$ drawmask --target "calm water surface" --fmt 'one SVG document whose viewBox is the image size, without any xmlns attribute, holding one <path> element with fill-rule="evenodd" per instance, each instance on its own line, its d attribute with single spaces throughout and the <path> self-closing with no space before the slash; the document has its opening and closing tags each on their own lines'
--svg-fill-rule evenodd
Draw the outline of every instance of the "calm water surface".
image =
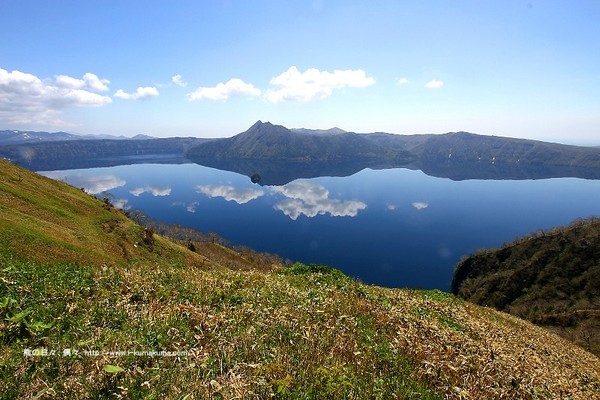
<svg viewBox="0 0 600 400">
<path fill-rule="evenodd" d="M 328 264 L 369 283 L 392 287 L 436 288 L 449 290 L 453 269 L 460 257 L 482 247 L 494 247 L 533 231 L 567 224 L 577 218 L 600 215 L 600 181 L 567 178 L 513 181 L 481 180 L 455 181 L 427 176 L 423 172 L 404 169 L 376 170 L 367 169 L 348 177 L 325 177 L 297 180 L 282 186 L 262 186 L 252 183 L 248 177 L 195 164 L 166 165 L 139 164 L 102 168 L 45 172 L 41 173 L 86 189 L 89 193 L 108 195 L 118 207 L 138 210 L 155 219 L 191 227 L 204 232 L 215 232 L 233 243 L 278 254 L 291 260 Z"/>
</svg>

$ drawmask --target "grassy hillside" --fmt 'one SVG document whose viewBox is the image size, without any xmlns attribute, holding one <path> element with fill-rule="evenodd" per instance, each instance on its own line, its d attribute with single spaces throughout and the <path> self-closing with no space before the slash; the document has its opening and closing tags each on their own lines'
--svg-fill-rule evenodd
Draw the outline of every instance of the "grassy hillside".
<svg viewBox="0 0 600 400">
<path fill-rule="evenodd" d="M 593 353 L 600 355 L 600 219 L 593 218 L 574 223 L 564 228 L 557 228 L 548 232 L 542 232 L 507 245 L 499 249 L 483 251 L 462 260 L 457 267 L 452 286 L 453 292 L 470 301 L 499 309 L 549 328 L 574 341 Z"/>
<path fill-rule="evenodd" d="M 588 399 L 600 396 L 600 365 L 597 358 L 554 334 L 512 316 L 465 302 L 443 292 L 388 289 L 361 284 L 328 267 L 301 265 L 264 271 L 225 268 L 219 260 L 235 265 L 252 266 L 252 261 L 232 252 L 222 258 L 216 245 L 199 254 L 144 229 L 107 205 L 75 188 L 48 180 L 0 160 L 0 398 L 147 398 L 151 399 L 244 398 L 344 399 L 349 398 L 573 398 Z"/>
<path fill-rule="evenodd" d="M 59 183 L 17 167 L 0 159 L 0 220 L 2 232 L 0 236 L 0 251 L 4 254 L 10 254 L 18 259 L 25 259 L 43 264 L 67 261 L 79 264 L 104 265 L 111 267 L 123 267 L 140 262 L 158 262 L 165 259 L 179 262 L 202 263 L 203 257 L 192 253 L 183 252 L 181 247 L 159 237 L 151 244 L 144 241 L 146 235 L 144 229 L 130 220 L 123 214 L 103 201 L 87 195 L 82 190 Z M 154 247 L 154 251 L 150 251 L 149 247 Z"/>
</svg>

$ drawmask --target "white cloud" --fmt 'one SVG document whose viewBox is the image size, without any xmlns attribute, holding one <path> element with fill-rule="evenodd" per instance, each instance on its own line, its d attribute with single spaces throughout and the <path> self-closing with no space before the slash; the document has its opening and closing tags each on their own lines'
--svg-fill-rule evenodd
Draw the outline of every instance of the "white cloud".
<svg viewBox="0 0 600 400">
<path fill-rule="evenodd" d="M 196 187 L 196 191 L 206 195 L 211 198 L 217 197 L 221 197 L 228 201 L 233 201 L 239 204 L 243 204 L 256 199 L 264 195 L 264 191 L 262 189 L 244 188 L 237 188 L 227 185 L 200 185 Z"/>
<path fill-rule="evenodd" d="M 418 210 L 421 210 L 426 208 L 430 205 L 428 203 L 424 202 L 414 202 L 413 201 L 412 206 Z"/>
<path fill-rule="evenodd" d="M 87 73 L 82 80 L 59 74 L 55 79 L 41 79 L 34 75 L 15 70 L 11 72 L 0 68 L 0 121 L 9 124 L 45 124 L 55 126 L 64 126 L 69 125 L 59 118 L 62 111 L 69 108 L 86 107 L 99 107 L 112 103 L 112 98 L 90 91 L 104 89 L 100 84 L 107 86 L 108 80 L 99 80 L 95 74 Z"/>
<path fill-rule="evenodd" d="M 180 74 L 179 74 L 172 76 L 171 82 L 181 87 L 185 87 L 189 84 L 186 82 L 185 82 Z"/>
<path fill-rule="evenodd" d="M 261 91 L 250 83 L 246 83 L 240 79 L 234 78 L 225 83 L 220 83 L 213 87 L 200 87 L 195 91 L 186 95 L 189 101 L 197 100 L 226 100 L 233 96 L 244 96 L 253 97 L 261 95 Z"/>
<path fill-rule="evenodd" d="M 409 79 L 405 77 L 398 79 L 397 82 L 398 85 L 404 85 L 410 83 Z"/>
<path fill-rule="evenodd" d="M 270 188 L 273 192 L 282 194 L 287 198 L 275 204 L 274 208 L 282 212 L 293 220 L 296 220 L 300 215 L 304 215 L 308 217 L 313 217 L 320 215 L 328 214 L 332 216 L 349 216 L 353 217 L 357 215 L 359 211 L 368 207 L 365 203 L 358 201 L 342 201 L 329 198 L 329 191 L 321 185 L 307 181 L 295 181 L 283 186 Z"/>
<path fill-rule="evenodd" d="M 90 73 L 86 73 L 83 77 L 87 88 L 98 91 L 109 91 L 108 85 L 110 81 L 106 79 L 100 79 L 94 74 Z"/>
<path fill-rule="evenodd" d="M 80 174 L 72 175 L 66 174 L 61 171 L 53 171 L 51 172 L 44 172 L 43 175 L 56 180 L 60 180 L 66 182 L 71 185 L 76 187 L 83 188 L 88 194 L 97 194 L 116 188 L 124 186 L 126 181 L 113 175 L 108 175 L 86 176 Z"/>
<path fill-rule="evenodd" d="M 426 89 L 427 88 L 434 89 L 441 88 L 444 84 L 444 82 L 440 80 L 433 79 L 425 84 Z"/>
<path fill-rule="evenodd" d="M 70 89 L 79 89 L 84 87 L 85 86 L 85 82 L 81 79 L 79 79 L 64 75 L 58 75 L 57 77 L 56 75 L 56 80 L 57 86 Z"/>
<path fill-rule="evenodd" d="M 92 73 L 85 73 L 82 79 L 78 79 L 65 75 L 60 75 L 56 76 L 56 80 L 57 86 L 69 89 L 86 89 L 96 91 L 109 91 L 108 85 L 110 81 L 106 79 L 99 79 L 98 76 Z"/>
<path fill-rule="evenodd" d="M 160 93 L 156 87 L 138 87 L 135 92 L 131 93 L 127 93 L 120 89 L 114 94 L 114 97 L 127 100 L 147 100 L 151 98 L 159 96 Z"/>
<path fill-rule="evenodd" d="M 300 72 L 295 66 L 291 66 L 287 71 L 272 79 L 270 83 L 280 88 L 268 91 L 266 95 L 267 100 L 273 103 L 278 103 L 292 101 L 297 101 L 306 102 L 326 98 L 332 94 L 333 90 L 347 88 L 363 88 L 373 85 L 376 81 L 371 77 L 367 77 L 365 71 L 360 69 L 356 70 L 336 70 L 333 72 L 323 71 L 313 68 Z"/>
<path fill-rule="evenodd" d="M 131 194 L 137 197 L 144 193 L 148 193 L 154 196 L 168 196 L 171 192 L 171 188 L 153 185 L 146 185 L 148 186 L 136 188 L 130 191 Z"/>
<path fill-rule="evenodd" d="M 301 72 L 293 65 L 286 71 L 270 80 L 270 84 L 276 88 L 265 92 L 264 97 L 268 102 L 277 103 L 295 101 L 305 102 L 323 99 L 331 95 L 334 90 L 348 88 L 362 88 L 373 85 L 375 81 L 373 77 L 368 77 L 364 70 L 334 70 L 333 72 L 323 71 L 313 68 Z M 193 92 L 187 94 L 188 100 L 226 100 L 233 96 L 240 96 L 253 97 L 260 96 L 263 92 L 250 83 L 246 83 L 242 79 L 235 78 L 223 83 L 219 83 L 213 87 L 200 87 Z M 171 81 L 177 84 L 176 80 L 180 80 L 180 76 L 176 74 Z"/>
</svg>

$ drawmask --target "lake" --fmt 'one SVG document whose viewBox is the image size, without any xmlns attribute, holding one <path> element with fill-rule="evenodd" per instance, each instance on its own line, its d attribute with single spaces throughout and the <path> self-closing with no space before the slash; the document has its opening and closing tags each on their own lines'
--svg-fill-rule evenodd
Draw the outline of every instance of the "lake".
<svg viewBox="0 0 600 400">
<path fill-rule="evenodd" d="M 259 251 L 275 253 L 295 261 L 326 264 L 337 268 L 365 282 L 390 287 L 437 288 L 448 292 L 454 267 L 460 257 L 483 247 L 496 247 L 533 231 L 565 225 L 578 218 L 600 215 L 600 181 L 571 178 L 559 178 L 535 180 L 471 180 L 457 181 L 429 176 L 418 170 L 403 169 L 363 170 L 346 177 L 322 177 L 294 180 L 284 185 L 257 185 L 247 176 L 191 163 L 183 164 L 142 164 L 59 171 L 39 172 L 45 175 L 83 188 L 89 193 L 109 197 L 117 207 L 139 210 L 151 218 L 170 223 L 175 223 L 205 232 L 214 232 L 236 245 L 245 245 Z"/>
</svg>

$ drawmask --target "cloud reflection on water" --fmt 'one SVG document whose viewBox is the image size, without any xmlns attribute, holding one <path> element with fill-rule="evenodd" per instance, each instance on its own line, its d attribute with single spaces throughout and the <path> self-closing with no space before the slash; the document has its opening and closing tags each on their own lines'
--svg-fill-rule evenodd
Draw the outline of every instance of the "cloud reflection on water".
<svg viewBox="0 0 600 400">
<path fill-rule="evenodd" d="M 286 197 L 287 198 L 275 204 L 274 208 L 282 212 L 293 220 L 296 220 L 301 214 L 310 217 L 328 214 L 332 216 L 355 217 L 359 211 L 364 209 L 368 206 L 363 202 L 354 200 L 344 201 L 329 198 L 329 191 L 323 186 L 313 182 L 305 181 L 295 181 L 282 186 L 277 186 L 271 187 L 271 190 Z"/>
<path fill-rule="evenodd" d="M 185 206 L 187 212 L 194 213 L 196 212 L 196 209 L 199 204 L 199 202 L 193 202 Z"/>
<path fill-rule="evenodd" d="M 239 204 L 245 204 L 262 196 L 266 193 L 262 189 L 246 188 L 238 188 L 228 185 L 196 185 L 196 191 L 205 195 L 211 198 L 220 197 L 228 201 L 233 201 Z"/>
<path fill-rule="evenodd" d="M 420 210 L 427 208 L 429 205 L 428 203 L 424 202 L 413 202 L 412 205 L 415 209 Z"/>
<path fill-rule="evenodd" d="M 187 212 L 194 213 L 196 212 L 197 207 L 200 203 L 196 201 L 191 203 L 186 203 L 177 201 L 171 204 L 171 207 L 174 207 L 179 206 L 185 208 Z"/>
<path fill-rule="evenodd" d="M 85 192 L 95 195 L 109 190 L 124 186 L 126 181 L 113 175 L 100 175 L 88 176 L 80 174 L 66 174 L 62 171 L 52 171 L 48 172 L 41 172 L 41 174 L 52 179 L 64 181 L 75 187 L 83 188 Z"/>
<path fill-rule="evenodd" d="M 159 196 L 167 196 L 171 194 L 171 188 L 154 185 L 146 185 L 148 186 L 136 188 L 129 191 L 131 194 L 137 197 L 144 193 L 148 193 L 156 197 Z"/>
<path fill-rule="evenodd" d="M 129 209 L 129 203 L 127 199 L 123 199 L 119 198 L 119 199 L 112 200 L 111 203 L 114 207 L 120 209 L 125 210 Z"/>
</svg>

